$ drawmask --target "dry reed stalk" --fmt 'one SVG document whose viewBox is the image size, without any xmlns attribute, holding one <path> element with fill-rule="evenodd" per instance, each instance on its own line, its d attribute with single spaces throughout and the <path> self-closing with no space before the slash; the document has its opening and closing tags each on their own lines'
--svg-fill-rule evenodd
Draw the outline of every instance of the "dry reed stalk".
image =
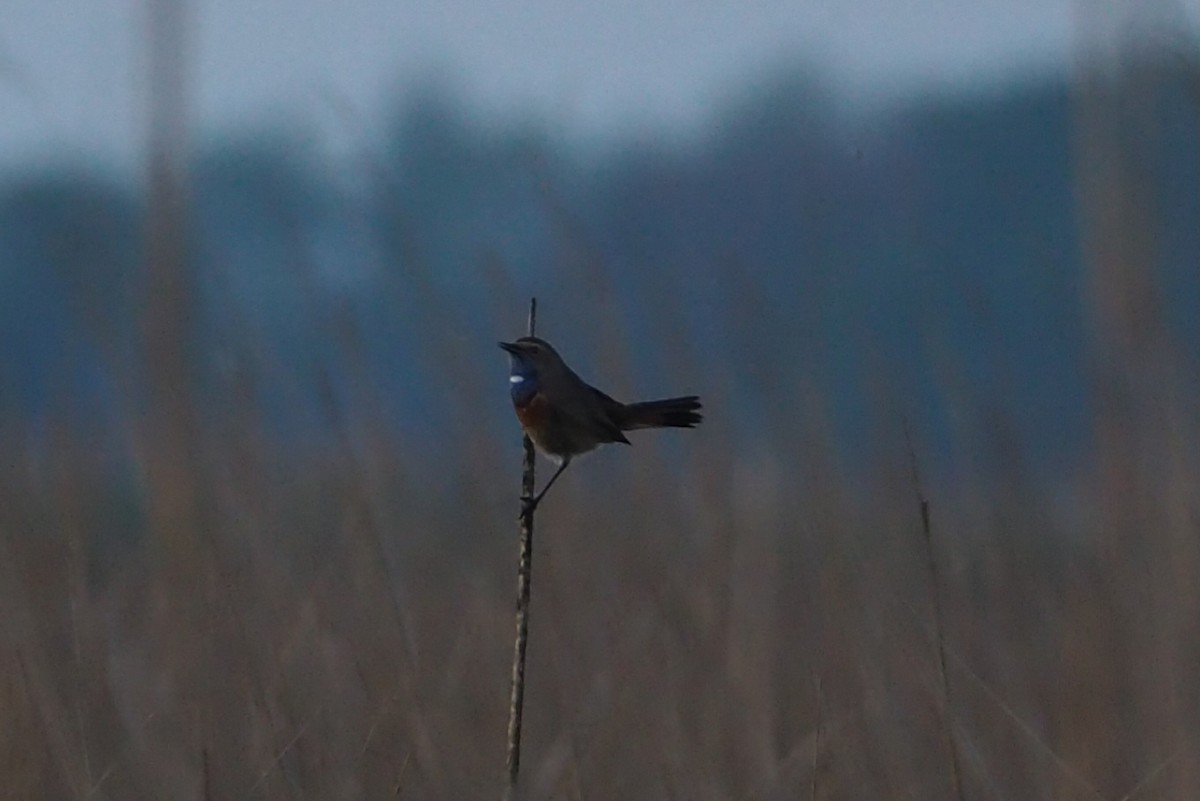
<svg viewBox="0 0 1200 801">
<path fill-rule="evenodd" d="M 956 793 L 955 797 L 960 801 L 965 801 L 958 749 L 952 726 L 949 677 L 947 669 L 946 648 L 940 593 L 940 582 L 937 563 L 932 544 L 932 532 L 929 501 L 924 494 L 910 433 L 906 423 L 904 430 L 916 496 L 919 504 L 925 553 L 931 585 L 930 590 L 936 640 L 938 648 L 938 670 L 942 701 L 940 708 L 942 727 L 946 741 Z"/>
<path fill-rule="evenodd" d="M 516 607 L 516 632 L 514 644 L 507 743 L 507 764 L 508 778 L 503 797 L 506 801 L 513 799 L 519 775 L 521 730 L 522 726 L 531 575 L 534 505 L 523 504 L 519 523 L 520 535 L 517 602 Z M 523 462 L 522 495 L 527 498 L 535 495 L 535 455 L 533 443 L 526 434 L 523 438 Z M 529 336 L 535 336 L 537 302 L 534 296 L 530 301 L 527 330 Z"/>
</svg>

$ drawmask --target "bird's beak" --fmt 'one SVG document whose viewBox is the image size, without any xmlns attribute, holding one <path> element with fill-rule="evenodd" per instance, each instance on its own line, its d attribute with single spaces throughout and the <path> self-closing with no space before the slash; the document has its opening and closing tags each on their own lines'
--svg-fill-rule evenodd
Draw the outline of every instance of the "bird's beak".
<svg viewBox="0 0 1200 801">
<path fill-rule="evenodd" d="M 521 353 L 520 346 L 515 343 L 505 342 L 498 343 L 500 348 L 514 355 Z"/>
</svg>

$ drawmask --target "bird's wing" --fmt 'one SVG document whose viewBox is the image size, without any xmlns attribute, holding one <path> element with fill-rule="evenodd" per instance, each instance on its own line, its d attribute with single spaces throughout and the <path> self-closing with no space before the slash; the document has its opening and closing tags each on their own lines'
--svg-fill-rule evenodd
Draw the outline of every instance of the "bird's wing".
<svg viewBox="0 0 1200 801">
<path fill-rule="evenodd" d="M 597 437 L 599 442 L 628 442 L 619 425 L 622 404 L 586 383 L 564 364 L 560 372 L 544 376 L 543 391 L 554 401 L 555 411 L 575 425 L 598 435 L 602 434 L 604 439 Z"/>
<path fill-rule="evenodd" d="M 620 424 L 625 406 L 595 387 L 587 385 L 594 398 L 599 401 L 595 416 L 596 422 L 604 428 L 614 441 L 628 444 L 628 440 L 624 435 Z"/>
</svg>

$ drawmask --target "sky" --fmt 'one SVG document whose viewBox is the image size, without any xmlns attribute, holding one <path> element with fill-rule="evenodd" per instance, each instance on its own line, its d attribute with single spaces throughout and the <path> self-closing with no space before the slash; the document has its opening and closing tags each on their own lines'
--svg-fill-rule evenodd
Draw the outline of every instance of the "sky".
<svg viewBox="0 0 1200 801">
<path fill-rule="evenodd" d="M 193 139 L 299 124 L 335 146 L 338 139 L 376 130 L 407 89 L 434 80 L 456 88 L 484 115 L 535 115 L 564 134 L 585 138 L 678 133 L 698 124 L 716 103 L 781 66 L 812 65 L 850 97 L 872 98 L 933 88 L 958 87 L 1063 67 L 1070 61 L 1074 0 L 609 0 L 601 3 L 549 0 L 191 0 L 188 46 Z M 122 166 L 136 165 L 145 142 L 147 0 L 2 0 L 0 18 L 0 165 L 72 159 Z M 1200 0 L 1187 0 L 1180 5 L 1194 11 Z"/>
</svg>

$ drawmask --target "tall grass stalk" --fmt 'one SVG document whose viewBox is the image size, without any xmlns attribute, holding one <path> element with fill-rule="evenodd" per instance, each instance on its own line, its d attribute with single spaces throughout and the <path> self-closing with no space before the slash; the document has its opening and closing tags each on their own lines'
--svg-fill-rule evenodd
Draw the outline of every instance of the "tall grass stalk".
<svg viewBox="0 0 1200 801">
<path fill-rule="evenodd" d="M 946 645 L 941 598 L 938 565 L 933 545 L 930 505 L 923 488 L 909 428 L 906 424 L 904 429 L 914 489 L 919 506 L 925 555 L 930 583 L 930 592 L 938 659 L 938 672 L 941 695 L 940 712 L 942 729 L 944 733 L 957 800 L 965 801 L 958 747 L 953 728 L 950 683 L 947 667 Z"/>
<path fill-rule="evenodd" d="M 531 582 L 532 554 L 535 509 L 532 504 L 523 504 L 519 522 L 519 558 L 516 611 L 516 630 L 513 652 L 507 743 L 507 782 L 503 798 L 508 801 L 514 797 L 519 777 L 525 682 L 525 674 Z M 532 498 L 535 492 L 535 452 L 531 438 L 525 434 L 523 443 L 522 496 Z M 537 303 L 534 296 L 530 301 L 527 330 L 529 336 L 535 336 Z"/>
</svg>

